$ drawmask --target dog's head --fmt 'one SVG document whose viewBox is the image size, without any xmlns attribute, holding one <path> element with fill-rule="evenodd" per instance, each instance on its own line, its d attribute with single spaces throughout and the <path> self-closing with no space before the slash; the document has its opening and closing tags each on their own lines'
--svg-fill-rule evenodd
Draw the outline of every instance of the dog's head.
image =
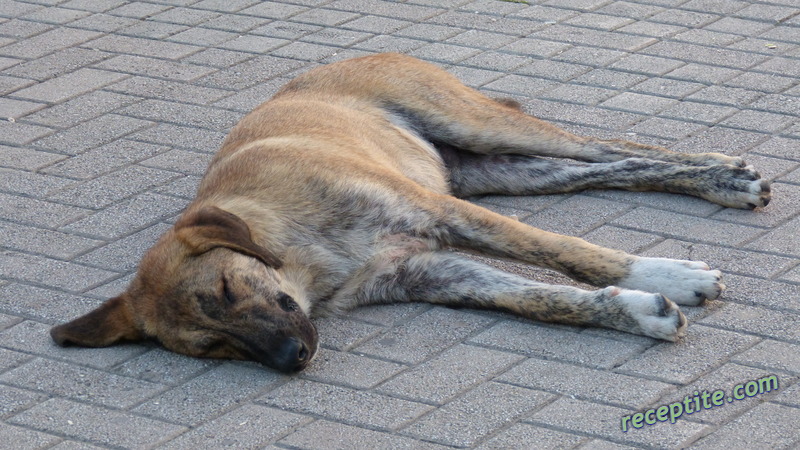
<svg viewBox="0 0 800 450">
<path fill-rule="evenodd" d="M 51 331 L 52 338 L 60 345 L 100 347 L 128 341 L 155 339 L 170 350 L 190 356 L 254 360 L 284 372 L 303 370 L 317 350 L 318 340 L 316 329 L 292 297 L 280 289 L 280 260 L 271 252 L 253 241 L 247 224 L 237 216 L 215 207 L 207 207 L 198 211 L 185 214 L 176 224 L 144 257 L 134 280 L 123 294 L 109 300 L 93 311 L 68 323 L 54 327 Z"/>
</svg>

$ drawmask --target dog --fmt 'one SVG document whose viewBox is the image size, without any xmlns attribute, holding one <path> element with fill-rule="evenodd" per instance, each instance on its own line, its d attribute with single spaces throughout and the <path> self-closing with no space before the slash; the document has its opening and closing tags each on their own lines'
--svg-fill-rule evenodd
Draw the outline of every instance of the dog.
<svg viewBox="0 0 800 450">
<path fill-rule="evenodd" d="M 654 190 L 697 196 L 726 207 L 752 209 L 769 204 L 770 185 L 739 158 L 716 153 L 685 154 L 626 141 L 579 137 L 525 114 L 514 101 L 497 101 L 461 84 L 456 78 L 431 64 L 401 54 L 379 54 L 318 67 L 294 79 L 236 124 L 210 163 L 194 199 L 169 231 L 146 253 L 128 289 L 87 314 L 50 330 L 56 344 L 98 347 L 151 338 L 174 352 L 200 357 L 252 360 L 286 373 L 305 369 L 318 349 L 319 338 L 311 318 L 370 304 L 416 302 L 505 311 L 534 320 L 610 328 L 674 342 L 684 335 L 687 322 L 677 305 L 693 305 L 719 297 L 724 288 L 720 272 L 701 262 L 637 256 L 535 228 L 460 199 L 481 194 L 556 194 L 588 189 Z M 590 290 L 539 283 L 480 263 L 452 249 L 554 269 L 598 289 Z"/>
</svg>

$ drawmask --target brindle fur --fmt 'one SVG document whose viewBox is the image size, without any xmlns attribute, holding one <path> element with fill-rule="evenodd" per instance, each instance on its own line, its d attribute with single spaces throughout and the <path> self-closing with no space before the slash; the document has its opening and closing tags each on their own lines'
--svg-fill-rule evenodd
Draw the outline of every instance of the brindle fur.
<svg viewBox="0 0 800 450">
<path fill-rule="evenodd" d="M 739 158 L 715 153 L 685 154 L 630 142 L 579 137 L 523 113 L 513 101 L 495 101 L 459 83 L 454 77 L 427 63 L 397 54 L 384 54 L 323 66 L 296 78 L 234 127 L 211 163 L 194 199 L 177 223 L 146 253 L 128 290 L 86 315 L 52 329 L 52 338 L 61 345 L 102 346 L 154 338 L 170 350 L 194 356 L 253 359 L 283 371 L 297 371 L 307 366 L 318 346 L 317 332 L 308 318 L 368 304 L 413 301 L 502 310 L 537 320 L 606 327 L 675 341 L 687 325 L 676 304 L 695 304 L 718 297 L 723 288 L 719 274 L 702 263 L 640 257 L 590 244 L 584 240 L 543 231 L 456 198 L 487 193 L 548 194 L 595 188 L 663 191 L 695 195 L 731 208 L 765 207 L 770 197 L 768 184 Z M 595 291 L 537 283 L 447 251 L 452 248 L 543 266 L 601 288 Z"/>
</svg>

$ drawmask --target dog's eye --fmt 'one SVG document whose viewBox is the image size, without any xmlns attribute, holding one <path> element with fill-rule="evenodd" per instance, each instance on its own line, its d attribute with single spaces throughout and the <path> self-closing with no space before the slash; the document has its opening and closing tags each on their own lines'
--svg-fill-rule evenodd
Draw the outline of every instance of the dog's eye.
<svg viewBox="0 0 800 450">
<path fill-rule="evenodd" d="M 223 277 L 223 296 L 228 305 L 232 305 L 236 303 L 237 299 L 230 288 L 229 284 L 225 277 Z"/>
<path fill-rule="evenodd" d="M 284 293 L 281 293 L 278 298 L 278 302 L 281 308 L 288 312 L 295 312 L 300 310 L 299 305 L 288 295 Z"/>
</svg>

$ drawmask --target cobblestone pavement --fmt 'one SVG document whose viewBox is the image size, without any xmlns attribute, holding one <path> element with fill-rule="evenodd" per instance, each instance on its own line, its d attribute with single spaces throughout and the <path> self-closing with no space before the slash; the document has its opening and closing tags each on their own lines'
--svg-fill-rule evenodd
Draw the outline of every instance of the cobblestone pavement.
<svg viewBox="0 0 800 450">
<path fill-rule="evenodd" d="M 528 2 L 489 0 L 285 0 L 0 0 L 0 427 L 1 448 L 344 448 L 726 448 L 788 448 L 800 442 L 800 75 L 800 18 L 797 0 L 532 0 Z M 50 325 L 82 314 L 124 289 L 141 255 L 174 220 L 188 202 L 209 159 L 230 127 L 291 77 L 323 63 L 383 51 L 399 51 L 440 64 L 483 92 L 519 99 L 529 112 L 578 133 L 637 140 L 689 152 L 714 151 L 743 156 L 773 182 L 774 202 L 761 212 L 730 210 L 697 199 L 674 195 L 600 191 L 530 198 L 484 197 L 475 201 L 530 224 L 643 255 L 701 259 L 724 271 L 728 288 L 722 300 L 684 310 L 691 321 L 687 338 L 675 344 L 604 330 L 545 325 L 494 313 L 416 305 L 368 308 L 318 322 L 324 348 L 311 369 L 291 378 L 250 363 L 189 359 L 146 344 L 87 350 L 57 348 L 47 335 Z M 693 395 L 718 390 L 757 393 L 751 382 L 775 374 L 779 389 L 706 409 Z M 564 282 L 560 276 L 517 266 L 507 267 L 533 277 Z M 678 404 L 687 411 L 673 423 L 661 419 Z M 651 409 L 656 412 L 630 418 L 623 433 L 623 417 Z"/>
</svg>

